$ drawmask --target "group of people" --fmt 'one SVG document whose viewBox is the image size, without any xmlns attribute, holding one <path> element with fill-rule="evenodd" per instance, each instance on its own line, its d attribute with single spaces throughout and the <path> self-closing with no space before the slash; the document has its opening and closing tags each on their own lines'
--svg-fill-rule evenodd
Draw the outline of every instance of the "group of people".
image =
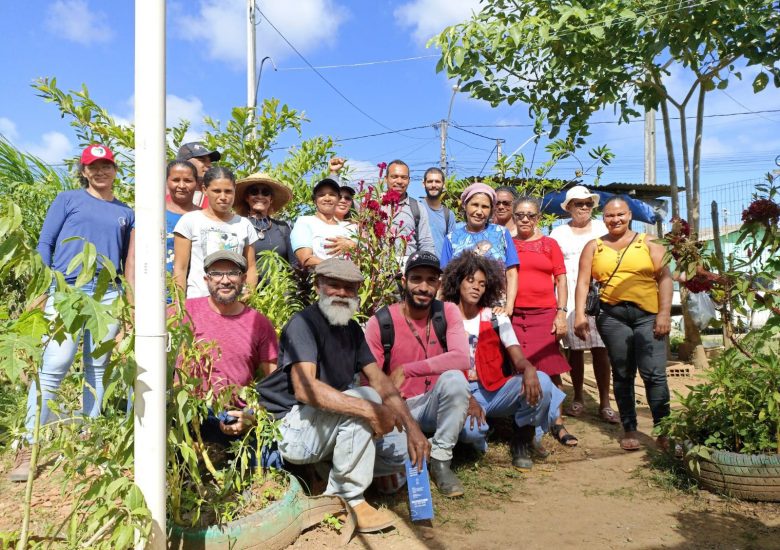
<svg viewBox="0 0 780 550">
<path fill-rule="evenodd" d="M 402 196 L 393 223 L 410 238 L 400 266 L 402 294 L 399 302 L 380 309 L 363 328 L 353 320 L 364 276 L 347 255 L 356 244 L 354 225 L 349 221 L 355 190 L 338 182 L 343 159 L 330 160 L 331 176 L 318 182 L 311 191 L 316 213 L 289 223 L 273 218 L 293 197 L 289 186 L 263 173 L 236 180 L 229 168 L 215 165 L 221 153 L 190 142 L 167 167 L 168 270 L 186 294 L 185 306 L 198 339 L 217 343 L 209 384 L 213 387 L 256 385 L 262 406 L 282 422 L 278 452 L 291 464 L 330 462 L 326 493 L 342 496 L 353 509 L 360 532 L 388 528 L 393 518 L 368 504 L 362 495 L 373 481 L 385 493 L 403 487 L 406 459 L 419 468 L 427 464 L 439 492 L 451 498 L 465 493 L 450 464 L 458 441 L 485 453 L 492 419 L 511 418 L 514 431 L 509 447 L 513 467 L 526 471 L 547 454 L 540 436 L 549 431 L 562 445 L 575 446 L 579 441 L 563 424 L 562 416 L 583 416 L 584 350 L 591 350 L 599 394 L 599 416 L 606 422 L 623 424 L 622 449 L 639 449 L 634 393 L 635 372 L 641 373 L 655 425 L 669 413 L 665 336 L 669 333 L 672 279 L 663 261 L 664 248 L 650 236 L 630 229 L 631 211 L 625 198 L 611 196 L 602 206 L 604 222 L 592 218 L 600 196 L 579 185 L 568 189 L 563 207 L 572 217 L 546 237 L 540 229 L 541 205 L 535 197 L 519 196 L 514 188 L 472 183 L 461 193 L 461 222 L 442 203 L 444 173 L 433 167 L 422 177 L 426 198 L 420 202 L 408 195 L 409 167 L 400 160 L 387 165 L 386 184 Z M 134 212 L 112 195 L 116 166 L 109 148 L 93 144 L 84 150 L 79 168 L 84 189 L 62 192 L 49 208 L 38 246 L 45 263 L 63 273 L 84 244 L 66 239 L 77 235 L 91 241 L 133 284 Z M 267 319 L 241 302 L 241 296 L 258 281 L 256 254 L 269 250 L 313 273 L 318 300 L 288 320 L 277 342 L 275 327 Z M 80 335 L 47 345 L 39 378 L 44 395 L 43 423 L 49 419 L 48 405 L 73 361 Z M 84 335 L 84 415 L 95 416 L 100 413 L 105 356 L 93 358 L 94 343 L 87 331 Z M 210 419 L 213 436 L 224 441 L 241 436 L 253 423 L 253 414 L 238 407 L 228 413 L 236 422 Z M 30 388 L 28 432 L 9 478 L 27 480 L 36 388 Z M 584 310 L 592 282 L 597 282 L 601 314 L 589 317 Z M 564 410 L 561 374 L 571 371 L 574 398 Z M 619 414 L 611 408 L 609 387 L 612 376 Z M 121 289 L 117 283 L 101 299 L 112 300 Z M 67 283 L 74 284 L 78 271 L 66 274 Z M 51 295 L 46 304 L 47 315 L 54 314 Z M 568 351 L 568 359 L 561 353 L 561 339 Z"/>
</svg>

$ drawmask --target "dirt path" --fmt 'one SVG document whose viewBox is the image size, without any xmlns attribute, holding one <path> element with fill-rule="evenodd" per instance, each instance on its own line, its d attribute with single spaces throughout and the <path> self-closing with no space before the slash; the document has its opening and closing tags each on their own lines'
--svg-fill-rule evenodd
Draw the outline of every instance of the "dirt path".
<svg viewBox="0 0 780 550">
<path fill-rule="evenodd" d="M 596 419 L 596 403 L 590 399 L 587 404 L 587 416 L 581 419 L 567 419 L 566 424 L 581 442 L 577 448 L 568 450 L 546 436 L 544 445 L 553 452 L 546 462 L 537 464 L 531 474 L 518 474 L 510 469 L 507 446 L 495 441 L 484 459 L 465 461 L 459 465 L 459 475 L 467 486 L 467 496 L 450 502 L 435 498 L 437 516 L 432 530 L 410 529 L 407 508 L 401 497 L 385 503 L 400 516 L 399 528 L 384 534 L 356 537 L 348 548 L 374 548 L 406 550 L 421 548 L 471 549 L 475 548 L 574 549 L 779 549 L 780 545 L 780 505 L 743 503 L 691 489 L 684 491 L 672 487 L 670 474 L 652 467 L 648 450 L 627 453 L 619 449 L 616 439 L 621 430 Z M 300 549 L 333 547 L 335 536 L 320 528 L 304 534 L 292 548 Z M 652 424 L 647 407 L 640 407 L 640 430 L 649 435 Z M 691 380 L 679 379 L 673 383 L 680 387 Z M 652 447 L 652 439 L 648 436 L 642 443 Z"/>
</svg>

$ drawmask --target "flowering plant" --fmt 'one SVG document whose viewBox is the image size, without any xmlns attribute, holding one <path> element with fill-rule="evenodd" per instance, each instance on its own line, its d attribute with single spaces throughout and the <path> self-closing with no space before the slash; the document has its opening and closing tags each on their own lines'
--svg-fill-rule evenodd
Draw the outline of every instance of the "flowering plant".
<svg viewBox="0 0 780 550">
<path fill-rule="evenodd" d="M 405 254 L 407 244 L 412 235 L 400 235 L 400 230 L 404 222 L 392 223 L 400 209 L 401 194 L 393 190 L 386 190 L 381 176 L 375 185 L 368 185 L 362 180 L 359 184 L 357 213 L 349 220 L 356 224 L 355 238 L 356 246 L 350 253 L 350 257 L 357 265 L 366 278 L 360 290 L 360 306 L 358 317 L 362 320 L 369 318 L 382 306 L 397 301 L 398 285 L 398 276 L 401 268 L 401 261 Z M 381 162 L 378 166 L 382 175 L 384 168 Z"/>
</svg>

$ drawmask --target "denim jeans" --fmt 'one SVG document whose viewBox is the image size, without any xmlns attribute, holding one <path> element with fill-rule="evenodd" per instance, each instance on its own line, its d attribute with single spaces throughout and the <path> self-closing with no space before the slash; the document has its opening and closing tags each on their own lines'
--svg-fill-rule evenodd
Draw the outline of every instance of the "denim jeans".
<svg viewBox="0 0 780 550">
<path fill-rule="evenodd" d="M 277 446 L 284 460 L 294 464 L 309 464 L 331 459 L 332 465 L 325 494 L 340 496 L 353 506 L 364 500 L 363 494 L 373 480 L 375 449 L 372 429 L 367 421 L 350 416 L 329 412 L 307 405 L 300 404 L 293 407 L 283 419 L 280 428 L 282 439 Z M 345 391 L 344 394 L 380 403 L 381 399 L 374 389 L 368 387 L 360 387 Z"/>
<path fill-rule="evenodd" d="M 656 314 L 649 313 L 630 302 L 624 302 L 614 305 L 602 303 L 600 314 L 597 319 L 598 330 L 605 344 L 611 363 L 615 398 L 619 409 L 622 424 L 625 431 L 635 431 L 637 427 L 634 384 L 637 369 L 644 383 L 647 400 L 652 414 L 654 426 L 670 413 L 670 396 L 666 375 L 667 364 L 665 338 L 655 339 L 653 331 Z"/>
<path fill-rule="evenodd" d="M 82 403 L 82 415 L 90 417 L 97 417 L 101 409 L 104 392 L 103 379 L 106 364 L 109 358 L 109 353 L 93 358 L 92 350 L 99 344 L 95 343 L 89 330 L 83 329 L 73 336 L 67 334 L 61 344 L 52 339 L 47 345 L 43 353 L 41 369 L 38 374 L 41 385 L 43 404 L 41 414 L 41 426 L 52 420 L 48 402 L 56 398 L 56 393 L 73 362 L 79 346 L 79 341 L 83 338 L 82 352 L 85 382 L 83 386 Z M 27 440 L 32 443 L 36 402 L 36 386 L 33 381 L 28 393 L 26 423 Z M 111 304 L 117 297 L 120 292 L 116 287 L 110 287 L 100 301 L 105 305 Z M 50 318 L 56 315 L 54 307 L 54 292 L 52 287 L 45 308 L 45 315 Z M 119 323 L 110 324 L 104 341 L 108 341 L 116 337 L 119 330 Z M 94 280 L 81 287 L 82 291 L 91 296 L 94 292 Z"/>
<path fill-rule="evenodd" d="M 559 415 L 558 410 L 565 397 L 564 393 L 555 386 L 547 374 L 541 372 L 537 372 L 541 390 L 541 398 L 535 406 L 531 406 L 527 403 L 525 394 L 521 394 L 523 379 L 522 375 L 516 375 L 509 379 L 502 387 L 495 391 L 489 391 L 477 382 L 470 382 L 470 388 L 471 394 L 483 409 L 487 418 L 513 417 L 516 425 L 520 427 L 529 425 L 539 427 L 543 433 L 549 430 L 550 425 Z M 486 439 L 489 427 L 487 423 L 471 426 L 471 416 L 466 421 L 459 438 L 461 442 L 471 444 L 478 450 L 484 453 L 487 449 Z"/>
<path fill-rule="evenodd" d="M 407 406 L 423 432 L 432 433 L 431 442 L 431 458 L 442 461 L 451 460 L 454 447 L 465 422 L 469 399 L 468 381 L 461 370 L 451 370 L 443 373 L 429 392 L 407 399 Z M 404 462 L 408 457 L 407 435 L 395 429 L 376 442 L 377 456 L 375 472 L 376 477 L 386 475 L 404 470 Z"/>
</svg>

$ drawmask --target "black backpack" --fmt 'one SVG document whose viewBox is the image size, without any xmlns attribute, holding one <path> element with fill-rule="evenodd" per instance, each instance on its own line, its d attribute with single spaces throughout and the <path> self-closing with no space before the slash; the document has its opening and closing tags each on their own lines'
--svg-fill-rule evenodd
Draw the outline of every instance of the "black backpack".
<svg viewBox="0 0 780 550">
<path fill-rule="evenodd" d="M 381 341 L 384 353 L 384 359 L 382 368 L 385 373 L 389 372 L 390 359 L 395 336 L 393 323 L 388 306 L 384 306 L 375 313 L 379 325 Z M 433 300 L 431 307 L 431 319 L 435 333 L 445 353 L 448 350 L 446 337 L 447 325 L 444 313 L 444 303 L 438 300 Z"/>
<path fill-rule="evenodd" d="M 409 205 L 414 219 L 415 225 L 415 235 L 420 222 L 420 209 L 418 201 L 410 197 L 409 198 Z M 445 224 L 445 236 L 450 233 L 450 211 L 446 206 L 442 205 L 443 212 Z"/>
</svg>

